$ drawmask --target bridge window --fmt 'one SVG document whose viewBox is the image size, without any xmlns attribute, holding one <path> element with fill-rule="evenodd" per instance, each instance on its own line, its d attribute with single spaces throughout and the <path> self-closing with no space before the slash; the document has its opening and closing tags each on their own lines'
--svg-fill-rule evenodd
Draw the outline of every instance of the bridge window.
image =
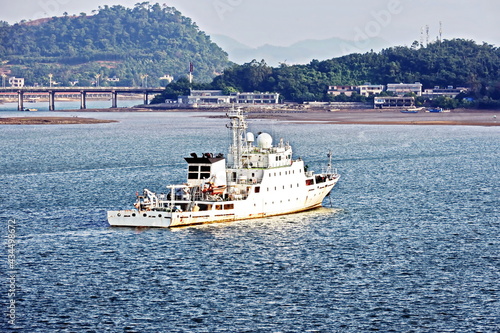
<svg viewBox="0 0 500 333">
<path fill-rule="evenodd" d="M 200 212 L 201 211 L 207 211 L 212 209 L 212 205 L 206 204 L 198 204 Z"/>
</svg>

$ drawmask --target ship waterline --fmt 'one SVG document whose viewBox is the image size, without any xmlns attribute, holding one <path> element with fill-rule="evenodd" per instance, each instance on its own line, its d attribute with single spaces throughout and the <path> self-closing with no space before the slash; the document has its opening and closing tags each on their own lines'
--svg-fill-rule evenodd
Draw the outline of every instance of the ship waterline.
<svg viewBox="0 0 500 333">
<path fill-rule="evenodd" d="M 187 183 L 167 186 L 168 194 L 157 194 L 146 189 L 139 195 L 133 209 L 108 212 L 107 216 L 110 226 L 139 227 L 173 227 L 208 223 L 232 221 L 295 213 L 321 207 L 323 201 L 341 177 L 331 166 L 331 158 L 325 171 L 318 174 L 308 170 L 302 159 L 292 159 L 292 147 L 281 139 L 277 145 L 273 145 L 271 135 L 261 132 L 255 139 L 253 134 L 246 132 L 247 126 L 244 115 L 240 109 L 228 113 L 233 140 L 227 158 L 222 154 L 214 155 L 210 153 L 203 153 L 200 157 L 195 153 L 185 159 L 188 164 Z"/>
</svg>

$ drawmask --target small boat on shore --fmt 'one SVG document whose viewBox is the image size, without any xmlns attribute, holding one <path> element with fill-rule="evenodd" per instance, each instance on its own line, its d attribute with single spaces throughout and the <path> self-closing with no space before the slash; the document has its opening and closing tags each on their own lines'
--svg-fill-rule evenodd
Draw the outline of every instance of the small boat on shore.
<svg viewBox="0 0 500 333">
<path fill-rule="evenodd" d="M 434 113 L 438 113 L 443 112 L 443 109 L 441 108 L 431 108 L 427 110 L 427 112 Z"/>
<path fill-rule="evenodd" d="M 332 153 L 328 154 L 329 162 L 324 172 L 317 174 L 309 170 L 302 159 L 292 159 L 292 147 L 282 139 L 274 146 L 273 139 L 268 133 L 261 133 L 255 138 L 253 133 L 246 132 L 247 126 L 245 117 L 241 110 L 231 110 L 227 115 L 230 120 L 228 127 L 232 133 L 232 142 L 227 157 L 221 154 L 204 153 L 200 155 L 193 153 L 185 159 L 187 163 L 187 183 L 167 186 L 167 193 L 158 194 L 146 189 L 139 195 L 133 209 L 108 211 L 107 218 L 110 226 L 137 227 L 173 227 L 218 222 L 226 222 L 288 214 L 314 209 L 322 206 L 322 202 L 339 180 L 340 176 L 331 166 Z"/>
<path fill-rule="evenodd" d="M 401 113 L 418 113 L 420 109 L 421 108 L 410 108 L 408 109 L 400 110 Z"/>
</svg>

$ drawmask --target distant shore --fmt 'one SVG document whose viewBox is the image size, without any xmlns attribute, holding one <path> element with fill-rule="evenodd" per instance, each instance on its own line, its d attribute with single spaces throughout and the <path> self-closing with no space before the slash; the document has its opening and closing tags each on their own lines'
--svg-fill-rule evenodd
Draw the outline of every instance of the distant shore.
<svg viewBox="0 0 500 333">
<path fill-rule="evenodd" d="M 41 125 L 64 124 L 87 124 L 106 123 L 117 122 L 114 120 L 107 120 L 90 118 L 72 117 L 18 117 L 0 118 L 0 125 Z"/>
<path fill-rule="evenodd" d="M 448 112 L 433 113 L 429 112 L 421 111 L 417 113 L 402 113 L 397 110 L 343 110 L 330 112 L 325 111 L 301 113 L 275 114 L 251 114 L 251 117 L 260 118 L 261 115 L 267 118 L 271 117 L 278 120 L 300 123 L 352 124 L 379 125 L 449 125 L 482 126 L 500 126 L 500 119 L 497 120 L 496 114 L 500 112 L 494 111 L 472 110 L 456 110 Z"/>
<path fill-rule="evenodd" d="M 319 123 L 324 124 L 352 124 L 375 125 L 450 125 L 473 126 L 500 126 L 500 120 L 497 120 L 497 114 L 500 114 L 500 110 L 481 110 L 459 109 L 447 112 L 433 113 L 422 110 L 417 113 L 402 113 L 398 110 L 382 109 L 384 110 L 364 109 L 331 111 L 322 109 L 247 109 L 249 119 L 271 119 L 279 121 L 307 124 Z M 183 112 L 195 113 L 199 117 L 224 117 L 229 108 L 223 108 L 169 109 L 165 110 L 140 106 L 141 107 L 74 110 L 57 110 L 57 112 Z M 115 120 L 105 120 L 89 118 L 71 117 L 39 117 L 34 115 L 27 117 L 0 118 L 0 124 L 87 124 L 113 122 Z M 210 114 L 205 115 L 199 115 L 205 112 Z M 221 113 L 215 116 L 214 113 Z"/>
<path fill-rule="evenodd" d="M 310 110 L 303 112 L 287 112 L 283 111 L 271 112 L 250 112 L 247 118 L 254 119 L 274 119 L 279 121 L 283 121 L 306 124 L 320 123 L 325 124 L 352 124 L 375 125 L 450 125 L 473 126 L 500 126 L 500 119 L 497 120 L 497 113 L 500 114 L 499 110 L 455 110 L 448 112 L 431 113 L 431 112 L 420 111 L 417 113 L 402 113 L 398 110 L 364 110 L 342 110 L 336 111 L 314 110 Z"/>
</svg>

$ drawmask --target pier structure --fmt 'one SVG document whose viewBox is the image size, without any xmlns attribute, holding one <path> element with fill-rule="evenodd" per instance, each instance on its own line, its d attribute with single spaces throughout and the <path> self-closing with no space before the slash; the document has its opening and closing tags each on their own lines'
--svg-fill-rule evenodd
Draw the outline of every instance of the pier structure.
<svg viewBox="0 0 500 333">
<path fill-rule="evenodd" d="M 149 94 L 161 93 L 165 89 L 163 88 L 124 87 L 19 87 L 8 87 L 4 88 L 0 88 L 0 93 L 9 94 L 17 94 L 18 104 L 18 111 L 24 111 L 24 96 L 30 93 L 35 94 L 47 94 L 49 102 L 49 110 L 53 111 L 55 108 L 56 94 L 71 94 L 80 96 L 80 109 L 86 109 L 86 104 L 87 94 L 91 93 L 110 94 L 111 96 L 112 108 L 118 107 L 118 94 L 143 94 L 144 98 L 144 104 L 148 104 Z"/>
</svg>

